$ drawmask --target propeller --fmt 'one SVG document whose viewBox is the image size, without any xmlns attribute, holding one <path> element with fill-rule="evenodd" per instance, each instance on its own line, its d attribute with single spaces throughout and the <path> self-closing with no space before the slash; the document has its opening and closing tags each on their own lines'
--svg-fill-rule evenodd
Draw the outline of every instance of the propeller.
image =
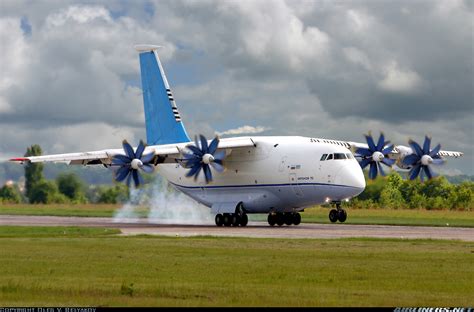
<svg viewBox="0 0 474 312">
<path fill-rule="evenodd" d="M 394 164 L 395 160 L 386 157 L 393 149 L 394 146 L 392 145 L 387 146 L 390 141 L 385 141 L 384 133 L 381 133 L 377 143 L 376 145 L 370 132 L 366 135 L 365 135 L 368 146 L 368 148 L 357 148 L 356 153 L 360 154 L 362 158 L 359 163 L 362 168 L 363 169 L 370 164 L 369 175 L 369 179 L 376 179 L 378 172 L 385 177 L 385 173 L 381 165 L 383 164 L 390 167 Z"/>
<path fill-rule="evenodd" d="M 183 167 L 190 169 L 186 175 L 186 177 L 192 177 L 193 175 L 196 181 L 202 168 L 205 177 L 206 183 L 212 182 L 212 173 L 210 169 L 211 165 L 216 171 L 221 172 L 224 170 L 223 161 L 225 154 L 224 150 L 217 152 L 216 153 L 219 142 L 219 138 L 216 136 L 208 146 L 207 139 L 202 134 L 199 141 L 196 135 L 195 140 L 195 145 L 187 145 L 186 147 L 191 153 L 183 153 L 184 157 Z"/>
<path fill-rule="evenodd" d="M 430 179 L 437 175 L 431 170 L 430 165 L 439 165 L 444 163 L 444 161 L 438 154 L 442 145 L 438 144 L 434 149 L 430 150 L 431 138 L 425 135 L 425 139 L 423 144 L 423 148 L 416 142 L 412 140 L 409 140 L 409 144 L 414 152 L 403 159 L 403 164 L 409 166 L 413 166 L 410 170 L 409 175 L 410 180 L 414 180 L 419 174 L 421 180 L 424 181 L 424 174 Z"/>
<path fill-rule="evenodd" d="M 119 154 L 115 155 L 112 160 L 112 165 L 120 166 L 115 175 L 115 180 L 120 182 L 126 179 L 127 186 L 130 186 L 131 181 L 132 177 L 136 188 L 140 186 L 139 185 L 143 184 L 143 179 L 139 173 L 139 169 L 147 173 L 151 173 L 154 171 L 154 167 L 151 162 L 155 156 L 154 152 L 144 155 L 143 154 L 146 146 L 141 139 L 139 144 L 135 152 L 131 146 L 125 139 L 122 143 L 125 155 Z"/>
</svg>

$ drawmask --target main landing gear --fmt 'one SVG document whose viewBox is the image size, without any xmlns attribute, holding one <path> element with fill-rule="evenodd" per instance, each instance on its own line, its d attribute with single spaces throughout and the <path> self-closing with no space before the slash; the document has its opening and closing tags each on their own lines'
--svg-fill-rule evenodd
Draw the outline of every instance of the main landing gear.
<svg viewBox="0 0 474 312">
<path fill-rule="evenodd" d="M 277 226 L 282 226 L 283 224 L 290 225 L 299 225 L 301 221 L 301 215 L 298 213 L 270 213 L 268 216 L 268 222 L 270 226 L 279 225 Z"/>
<path fill-rule="evenodd" d="M 243 207 L 242 203 L 239 203 L 236 208 L 235 213 L 231 213 L 217 214 L 215 217 L 215 222 L 217 226 L 227 226 L 225 227 L 234 226 L 239 226 L 239 225 L 243 227 L 247 225 L 248 223 L 248 217 L 243 208 Z"/>
<path fill-rule="evenodd" d="M 329 220 L 333 223 L 334 223 L 338 221 L 342 223 L 346 221 L 347 217 L 347 213 L 343 208 L 342 210 L 340 201 L 335 203 L 336 209 L 332 209 L 329 213 Z"/>
<path fill-rule="evenodd" d="M 227 226 L 225 227 L 234 226 L 246 226 L 248 223 L 248 218 L 247 214 L 243 213 L 244 214 L 227 213 L 223 213 L 225 214 L 217 214 L 215 217 L 215 222 L 217 226 Z"/>
</svg>

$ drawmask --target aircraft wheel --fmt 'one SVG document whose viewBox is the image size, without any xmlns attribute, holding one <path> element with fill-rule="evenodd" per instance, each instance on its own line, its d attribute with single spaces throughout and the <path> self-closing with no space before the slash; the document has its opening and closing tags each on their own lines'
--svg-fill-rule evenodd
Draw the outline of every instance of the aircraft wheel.
<svg viewBox="0 0 474 312">
<path fill-rule="evenodd" d="M 239 216 L 235 214 L 231 214 L 231 225 L 234 226 L 239 226 L 240 222 L 240 218 Z"/>
<path fill-rule="evenodd" d="M 299 225 L 301 222 L 301 215 L 299 213 L 295 213 L 293 216 L 293 224 L 295 225 Z"/>
<path fill-rule="evenodd" d="M 335 223 L 338 219 L 338 211 L 336 209 L 332 209 L 329 214 L 329 220 L 333 223 Z"/>
<path fill-rule="evenodd" d="M 281 213 L 277 213 L 276 218 L 276 223 L 278 226 L 282 226 L 284 223 L 284 215 Z"/>
<path fill-rule="evenodd" d="M 243 227 L 247 225 L 248 223 L 248 218 L 247 214 L 244 213 L 240 218 L 240 225 Z"/>
<path fill-rule="evenodd" d="M 215 217 L 215 222 L 217 226 L 222 226 L 224 223 L 224 218 L 222 214 L 217 214 Z"/>
<path fill-rule="evenodd" d="M 343 209 L 342 209 L 338 211 L 338 215 L 337 219 L 342 223 L 346 221 L 347 217 L 347 214 L 345 210 Z"/>
<path fill-rule="evenodd" d="M 225 213 L 223 217 L 224 219 L 224 226 L 229 227 L 227 226 L 231 226 L 232 222 L 232 219 L 230 215 L 226 213 L 226 215 Z"/>
<path fill-rule="evenodd" d="M 289 226 L 293 224 L 293 214 L 289 213 L 285 213 L 283 216 L 284 223 Z"/>
<path fill-rule="evenodd" d="M 267 219 L 270 226 L 274 226 L 276 223 L 276 215 L 274 215 L 270 213 L 271 214 L 269 214 Z"/>
</svg>

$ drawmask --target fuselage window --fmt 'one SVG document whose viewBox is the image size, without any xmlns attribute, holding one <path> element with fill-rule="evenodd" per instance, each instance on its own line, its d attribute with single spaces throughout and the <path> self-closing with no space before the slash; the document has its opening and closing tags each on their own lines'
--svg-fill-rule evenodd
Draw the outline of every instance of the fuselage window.
<svg viewBox="0 0 474 312">
<path fill-rule="evenodd" d="M 346 159 L 346 155 L 342 153 L 334 153 L 334 159 L 337 160 L 342 159 Z"/>
<path fill-rule="evenodd" d="M 333 159 L 333 154 L 329 154 L 329 155 L 326 160 L 330 160 Z"/>
<path fill-rule="evenodd" d="M 327 154 L 323 154 L 320 160 L 323 161 L 325 161 L 327 157 Z"/>
</svg>

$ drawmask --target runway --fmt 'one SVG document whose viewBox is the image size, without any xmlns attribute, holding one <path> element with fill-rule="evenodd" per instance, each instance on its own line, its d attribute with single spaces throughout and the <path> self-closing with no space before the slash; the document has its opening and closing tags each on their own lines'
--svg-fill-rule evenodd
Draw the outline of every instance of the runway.
<svg viewBox="0 0 474 312">
<path fill-rule="evenodd" d="M 151 223 L 144 219 L 138 219 L 115 222 L 113 218 L 69 217 L 37 216 L 24 216 L 2 215 L 0 219 L 0 225 L 37 226 L 70 226 L 120 228 L 122 235 L 137 235 L 141 234 L 154 235 L 177 236 L 187 237 L 194 236 L 252 237 L 269 238 L 317 238 L 321 239 L 358 237 L 412 239 L 440 239 L 470 241 L 474 241 L 474 228 L 444 227 L 404 226 L 364 225 L 342 224 L 317 224 L 303 223 L 297 226 L 270 227 L 266 222 L 251 222 L 245 227 L 219 227 L 208 224 L 191 224 L 183 225 L 175 224 Z"/>
</svg>

